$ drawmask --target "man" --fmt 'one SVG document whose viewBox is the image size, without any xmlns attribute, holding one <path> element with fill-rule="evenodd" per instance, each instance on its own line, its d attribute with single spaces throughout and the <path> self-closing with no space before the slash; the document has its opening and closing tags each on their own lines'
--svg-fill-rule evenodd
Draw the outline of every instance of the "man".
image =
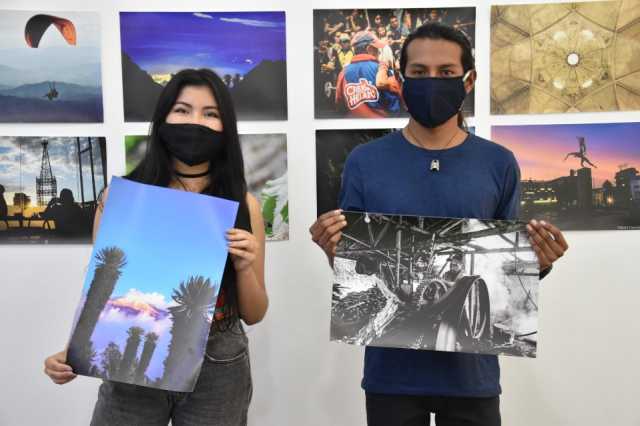
<svg viewBox="0 0 640 426">
<path fill-rule="evenodd" d="M 463 255 L 459 253 L 455 253 L 451 258 L 450 263 L 450 269 L 444 273 L 443 278 L 445 280 L 452 283 L 456 281 L 464 275 L 464 264 Z"/>
<path fill-rule="evenodd" d="M 405 39 L 399 20 L 396 15 L 391 16 L 389 25 L 387 31 L 388 37 L 390 41 L 390 46 L 394 54 L 400 50 Z"/>
<path fill-rule="evenodd" d="M 316 107 L 323 111 L 331 111 L 335 108 L 332 96 L 325 94 L 325 87 L 334 85 L 337 77 L 336 65 L 337 59 L 331 55 L 331 48 L 328 40 L 321 40 L 317 48 L 314 53 L 314 65 L 317 75 L 317 80 L 315 88 L 315 99 Z"/>
<path fill-rule="evenodd" d="M 347 16 L 347 27 L 354 33 L 366 30 L 367 25 L 366 19 L 362 15 L 358 9 L 353 9 L 350 15 Z"/>
<path fill-rule="evenodd" d="M 442 23 L 443 19 L 444 16 L 440 16 L 440 15 L 437 9 L 432 9 L 430 12 L 428 20 L 429 23 Z M 445 13 L 446 15 L 446 10 Z"/>
<path fill-rule="evenodd" d="M 341 69 L 345 67 L 350 64 L 354 56 L 354 52 L 351 46 L 351 38 L 346 34 L 341 34 L 339 39 L 340 43 L 340 46 L 337 52 L 338 59 Z"/>
<path fill-rule="evenodd" d="M 365 30 L 354 35 L 351 42 L 355 53 L 350 62 L 340 73 L 337 80 L 336 97 L 336 107 L 347 112 L 347 116 L 359 118 L 378 118 L 387 117 L 391 113 L 397 113 L 400 109 L 400 85 L 393 73 L 386 64 L 379 62 L 379 52 L 386 46 L 372 33 Z"/>
<path fill-rule="evenodd" d="M 340 209 L 394 214 L 487 219 L 513 219 L 518 216 L 520 181 L 518 165 L 512 153 L 502 146 L 463 131 L 460 109 L 466 95 L 472 91 L 476 76 L 471 46 L 464 35 L 450 27 L 434 23 L 422 26 L 408 37 L 401 51 L 400 70 L 404 77 L 402 92 L 411 119 L 404 129 L 355 148 L 346 160 L 340 196 Z M 437 426 L 500 426 L 499 395 L 499 368 L 497 356 L 374 347 L 366 347 L 362 386 L 366 394 L 368 426 L 425 425 L 430 413 L 435 413 Z M 568 247 L 561 232 L 549 223 L 533 221 L 526 226 L 544 276 Z M 310 228 L 313 240 L 323 249 L 332 264 L 342 229 L 346 226 L 345 218 L 339 209 L 322 215 Z M 432 168 L 435 159 L 439 165 Z"/>
<path fill-rule="evenodd" d="M 333 10 L 328 13 L 328 14 L 323 20 L 324 27 L 323 28 L 325 35 L 330 40 L 334 34 L 345 29 L 346 25 L 347 25 L 346 20 L 342 12 Z"/>
</svg>

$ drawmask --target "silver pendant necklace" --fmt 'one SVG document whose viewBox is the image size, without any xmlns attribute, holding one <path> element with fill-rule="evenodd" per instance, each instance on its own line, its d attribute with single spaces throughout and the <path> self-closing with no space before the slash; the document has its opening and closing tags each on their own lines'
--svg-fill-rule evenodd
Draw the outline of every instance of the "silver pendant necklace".
<svg viewBox="0 0 640 426">
<path fill-rule="evenodd" d="M 429 167 L 430 172 L 439 172 L 441 168 L 440 159 L 436 158 L 431 160 Z M 456 128 L 456 130 L 452 136 L 442 149 L 437 151 L 444 151 L 451 143 L 457 134 L 459 129 L 460 128 Z M 418 145 L 422 147 L 418 138 L 414 135 L 408 125 L 406 128 L 412 138 L 416 141 Z"/>
</svg>

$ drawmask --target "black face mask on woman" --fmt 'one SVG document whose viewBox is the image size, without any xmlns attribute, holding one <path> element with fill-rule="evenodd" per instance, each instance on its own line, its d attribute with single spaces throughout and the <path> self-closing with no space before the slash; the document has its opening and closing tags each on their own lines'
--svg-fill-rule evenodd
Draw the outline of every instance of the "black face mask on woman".
<svg viewBox="0 0 640 426">
<path fill-rule="evenodd" d="M 409 113 L 417 122 L 428 128 L 434 128 L 444 123 L 459 112 L 466 97 L 466 92 L 464 83 L 472 71 L 468 71 L 463 77 L 445 78 L 413 78 L 405 77 L 402 90 L 404 99 Z"/>
<path fill-rule="evenodd" d="M 204 163 L 217 155 L 222 151 L 223 145 L 223 133 L 202 125 L 186 123 L 187 124 L 165 123 L 160 124 L 158 131 L 159 139 L 163 142 L 170 154 L 187 165 L 192 166 Z"/>
</svg>

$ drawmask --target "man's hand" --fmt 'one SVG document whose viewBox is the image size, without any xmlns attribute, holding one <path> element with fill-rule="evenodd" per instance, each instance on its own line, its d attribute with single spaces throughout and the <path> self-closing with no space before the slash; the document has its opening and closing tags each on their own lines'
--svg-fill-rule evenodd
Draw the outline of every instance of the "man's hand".
<svg viewBox="0 0 640 426">
<path fill-rule="evenodd" d="M 336 253 L 336 247 L 342 236 L 342 231 L 347 225 L 346 219 L 341 210 L 336 210 L 325 213 L 318 217 L 316 221 L 309 229 L 312 236 L 312 240 L 321 247 L 327 256 L 331 265 L 333 265 L 333 259 Z"/>
<path fill-rule="evenodd" d="M 550 223 L 542 221 L 531 220 L 527 227 L 530 241 L 539 261 L 541 271 L 548 269 L 555 261 L 562 257 L 569 247 L 561 231 L 556 227 Z"/>
</svg>

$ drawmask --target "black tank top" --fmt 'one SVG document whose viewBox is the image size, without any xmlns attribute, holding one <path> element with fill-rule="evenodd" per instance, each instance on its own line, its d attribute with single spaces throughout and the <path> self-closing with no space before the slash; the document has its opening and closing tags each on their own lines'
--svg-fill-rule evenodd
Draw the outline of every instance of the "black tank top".
<svg viewBox="0 0 640 426">
<path fill-rule="evenodd" d="M 217 324 L 215 317 L 210 329 L 207 347 L 206 351 L 208 356 L 220 359 L 228 358 L 232 355 L 236 355 L 248 349 L 248 341 L 239 318 L 238 312 L 232 312 L 232 316 L 225 316 L 220 320 L 221 324 Z M 236 272 L 231 259 L 229 256 L 225 265 L 219 296 L 223 296 L 225 304 L 229 303 L 229 287 L 234 286 L 236 290 L 232 292 L 237 296 L 237 288 L 235 285 L 237 277 Z M 246 203 L 240 205 L 238 211 L 234 227 L 237 229 L 241 229 L 252 232 L 250 216 Z M 228 313 L 228 306 L 221 306 Z M 220 308 L 216 305 L 216 309 Z"/>
<path fill-rule="evenodd" d="M 237 306 L 232 310 L 228 303 L 233 299 L 237 300 L 237 288 L 236 284 L 237 276 L 230 255 L 226 262 L 214 315 L 214 324 L 212 324 L 210 335 L 215 333 L 219 329 L 225 330 L 230 326 L 237 328 L 238 318 Z M 246 203 L 239 206 L 234 227 L 237 229 L 242 229 L 252 233 L 250 215 Z M 216 318 L 220 310 L 223 314 L 220 318 Z M 220 327 L 215 324 L 216 321 L 220 322 Z"/>
<path fill-rule="evenodd" d="M 235 229 L 242 229 L 252 233 L 252 230 L 250 216 L 246 202 L 240 205 L 238 210 L 236 219 L 235 224 Z M 226 262 L 222 280 L 221 283 L 221 292 L 231 283 L 235 283 L 236 279 L 236 272 L 230 257 L 229 255 Z"/>
</svg>

